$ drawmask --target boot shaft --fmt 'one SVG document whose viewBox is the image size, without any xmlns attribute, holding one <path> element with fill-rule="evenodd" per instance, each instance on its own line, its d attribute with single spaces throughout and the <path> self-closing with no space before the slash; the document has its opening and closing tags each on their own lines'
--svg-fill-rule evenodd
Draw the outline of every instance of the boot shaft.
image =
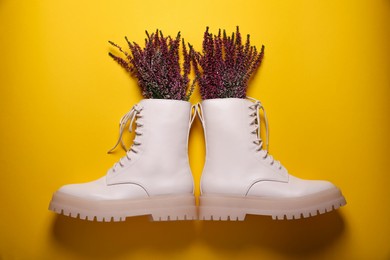
<svg viewBox="0 0 390 260">
<path fill-rule="evenodd" d="M 140 126 L 138 130 L 142 135 L 136 137 L 136 140 L 141 142 L 139 149 L 142 153 L 152 154 L 157 155 L 166 159 L 187 154 L 188 146 L 188 138 L 190 123 L 191 104 L 189 102 L 177 100 L 151 99 L 143 99 L 138 105 L 140 112 L 137 122 Z"/>
<path fill-rule="evenodd" d="M 107 173 L 107 184 L 111 185 L 127 183 L 131 183 L 139 185 L 144 188 L 149 195 L 159 194 L 180 193 L 193 193 L 193 182 L 188 159 L 188 141 L 190 122 L 191 104 L 185 101 L 173 100 L 151 99 L 146 99 L 138 103 L 134 109 L 137 111 L 136 122 L 137 126 L 136 133 L 132 148 L 127 154 L 130 159 L 125 156 L 121 159 L 124 163 L 117 165 Z"/>
<path fill-rule="evenodd" d="M 201 193 L 215 193 L 222 194 L 227 193 L 245 196 L 248 192 L 253 184 L 259 181 L 268 180 L 286 182 L 288 179 L 288 173 L 284 168 L 280 169 L 270 163 L 262 157 L 259 151 L 258 135 L 257 129 L 259 124 L 256 103 L 246 99 L 232 98 L 224 99 L 212 99 L 201 102 L 202 120 L 204 129 L 206 144 L 206 160 L 201 179 Z"/>
<path fill-rule="evenodd" d="M 256 147 L 253 142 L 255 136 L 251 133 L 254 128 L 251 124 L 254 118 L 250 116 L 254 111 L 250 108 L 254 103 L 246 99 L 232 98 L 226 98 L 224 99 L 212 99 L 206 100 L 201 103 L 203 113 L 207 155 L 208 158 L 222 158 L 227 161 L 235 160 L 239 154 L 243 149 L 248 150 L 254 150 Z M 224 151 L 220 151 L 222 147 Z"/>
</svg>

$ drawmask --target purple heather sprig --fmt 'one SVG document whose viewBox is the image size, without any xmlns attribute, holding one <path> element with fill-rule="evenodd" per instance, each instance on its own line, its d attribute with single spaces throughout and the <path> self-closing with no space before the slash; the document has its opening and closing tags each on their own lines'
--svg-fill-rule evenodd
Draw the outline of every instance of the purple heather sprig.
<svg viewBox="0 0 390 260">
<path fill-rule="evenodd" d="M 133 76 L 137 78 L 142 94 L 146 98 L 188 100 L 194 90 L 195 80 L 190 84 L 189 75 L 191 71 L 191 63 L 193 51 L 191 45 L 189 45 L 190 50 L 188 52 L 183 38 L 181 41 L 180 31 L 177 35 L 175 39 L 169 37 L 164 37 L 162 31 L 156 30 L 155 33 L 150 34 L 146 31 L 145 47 L 141 48 L 137 43 L 131 42 L 125 37 L 130 52 L 125 51 L 118 45 L 110 41 L 108 42 L 118 49 L 126 58 L 119 57 L 110 52 L 109 55 L 122 67 Z M 180 42 L 182 44 L 183 66 L 180 65 Z"/>
<path fill-rule="evenodd" d="M 243 46 L 241 36 L 238 25 L 235 32 L 230 37 L 226 35 L 226 30 L 222 35 L 220 29 L 217 35 L 210 34 L 207 26 L 204 36 L 202 53 L 191 50 L 194 63 L 196 77 L 200 86 L 200 91 L 202 99 L 224 98 L 245 98 L 248 82 L 260 65 L 264 55 L 264 44 L 259 53 L 255 46 L 251 46 L 250 41 L 250 36 L 248 33 L 245 44 Z"/>
</svg>

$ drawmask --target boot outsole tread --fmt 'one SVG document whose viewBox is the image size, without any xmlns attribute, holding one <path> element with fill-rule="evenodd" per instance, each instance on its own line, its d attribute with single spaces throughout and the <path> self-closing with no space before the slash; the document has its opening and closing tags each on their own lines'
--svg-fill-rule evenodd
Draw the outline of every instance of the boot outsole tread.
<svg viewBox="0 0 390 260">
<path fill-rule="evenodd" d="M 346 200 L 338 189 L 331 189 L 319 193 L 297 198 L 271 198 L 239 197 L 216 195 L 204 195 L 200 197 L 199 220 L 226 221 L 241 221 L 245 220 L 246 215 L 259 215 L 270 216 L 275 220 L 294 220 L 304 218 L 312 217 L 335 210 L 346 204 Z"/>
<path fill-rule="evenodd" d="M 150 215 L 150 221 L 172 221 L 197 220 L 197 210 L 195 204 L 195 199 L 193 195 L 161 196 L 157 196 L 152 198 L 109 201 L 96 201 L 73 197 L 72 195 L 62 194 L 57 192 L 50 203 L 49 210 L 62 215 L 82 220 L 102 222 L 118 222 L 125 221 L 127 217 Z"/>
</svg>

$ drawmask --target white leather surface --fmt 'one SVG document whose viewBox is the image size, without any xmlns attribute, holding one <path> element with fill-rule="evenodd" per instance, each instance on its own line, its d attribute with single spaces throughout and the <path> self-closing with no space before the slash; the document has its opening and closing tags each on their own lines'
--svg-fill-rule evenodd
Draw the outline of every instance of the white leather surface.
<svg viewBox="0 0 390 260">
<path fill-rule="evenodd" d="M 66 185 L 61 187 L 58 191 L 59 192 L 90 200 L 114 200 L 130 198 L 144 198 L 148 196 L 146 192 L 141 186 L 132 184 L 110 185 L 108 186 L 106 183 L 106 177 L 99 178 L 100 179 L 86 183 L 76 184 L 72 184 Z"/>
<path fill-rule="evenodd" d="M 283 182 L 288 182 L 288 177 L 287 172 L 283 167 L 280 171 L 275 165 L 271 166 L 268 160 L 263 158 L 260 153 L 256 152 L 257 146 L 252 142 L 256 139 L 256 135 L 251 133 L 255 126 L 250 125 L 254 118 L 250 116 L 254 111 L 249 108 L 253 104 L 250 100 L 230 98 L 228 99 L 213 99 L 204 101 L 201 103 L 203 111 L 204 123 L 204 128 L 206 139 L 206 161 L 203 172 L 201 182 L 201 189 L 202 193 L 213 193 L 241 195 L 245 195 L 252 184 L 258 181 L 269 180 Z"/>
<path fill-rule="evenodd" d="M 188 159 L 188 139 L 191 104 L 185 101 L 171 100 L 145 99 L 140 102 L 138 106 L 142 108 L 140 115 L 136 122 L 143 125 L 136 130 L 142 134 L 134 139 L 142 145 L 134 146 L 138 153 L 130 152 L 131 161 L 124 157 L 122 158 L 123 166 L 117 165 L 114 172 L 112 169 L 107 172 L 107 176 L 95 181 L 87 183 L 66 185 L 61 188 L 60 191 L 74 196 L 80 196 L 84 198 L 99 199 L 111 199 L 136 198 L 157 195 L 182 194 L 193 194 L 193 180 Z"/>
<path fill-rule="evenodd" d="M 296 197 L 300 197 L 310 195 L 327 190 L 331 189 L 336 188 L 333 184 L 327 181 L 315 180 L 305 180 L 289 175 L 289 183 L 273 182 L 265 181 L 256 183 L 248 190 L 247 196 L 270 197 L 287 198 Z"/>
<path fill-rule="evenodd" d="M 335 186 L 329 182 L 323 181 L 312 181 L 302 180 L 288 174 L 287 170 L 283 166 L 280 170 L 277 163 L 271 164 L 270 158 L 263 159 L 264 151 L 256 152 L 258 146 L 252 142 L 256 139 L 256 134 L 252 133 L 254 126 L 250 125 L 254 118 L 249 115 L 254 112 L 249 107 L 254 103 L 248 100 L 244 99 L 228 98 L 230 99 L 212 99 L 201 102 L 204 121 L 204 128 L 206 139 L 206 161 L 201 180 L 201 190 L 202 194 L 220 194 L 246 196 L 260 196 L 283 197 L 302 196 L 325 190 Z"/>
</svg>

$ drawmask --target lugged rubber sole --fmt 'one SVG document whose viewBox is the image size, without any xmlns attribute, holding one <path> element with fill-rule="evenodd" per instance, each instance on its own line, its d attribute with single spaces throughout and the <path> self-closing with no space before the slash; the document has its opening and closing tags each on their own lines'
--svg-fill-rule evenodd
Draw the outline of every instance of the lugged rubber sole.
<svg viewBox="0 0 390 260">
<path fill-rule="evenodd" d="M 113 200 L 103 201 L 87 200 L 59 192 L 55 192 L 49 206 L 49 209 L 59 214 L 91 221 L 103 221 L 107 222 L 114 221 L 125 221 L 126 217 L 150 215 L 152 221 L 164 221 L 187 220 L 197 220 L 197 213 L 195 201 L 195 197 L 192 195 L 172 195 L 156 196 L 139 199 Z"/>
<path fill-rule="evenodd" d="M 238 197 L 222 195 L 205 194 L 200 197 L 199 220 L 219 220 L 244 221 L 246 214 L 272 216 L 273 219 L 281 220 L 286 219 L 290 220 L 295 219 L 306 218 L 334 210 L 346 204 L 346 200 L 338 189 L 329 189 L 309 196 L 293 198 L 278 198 L 256 197 Z"/>
</svg>

